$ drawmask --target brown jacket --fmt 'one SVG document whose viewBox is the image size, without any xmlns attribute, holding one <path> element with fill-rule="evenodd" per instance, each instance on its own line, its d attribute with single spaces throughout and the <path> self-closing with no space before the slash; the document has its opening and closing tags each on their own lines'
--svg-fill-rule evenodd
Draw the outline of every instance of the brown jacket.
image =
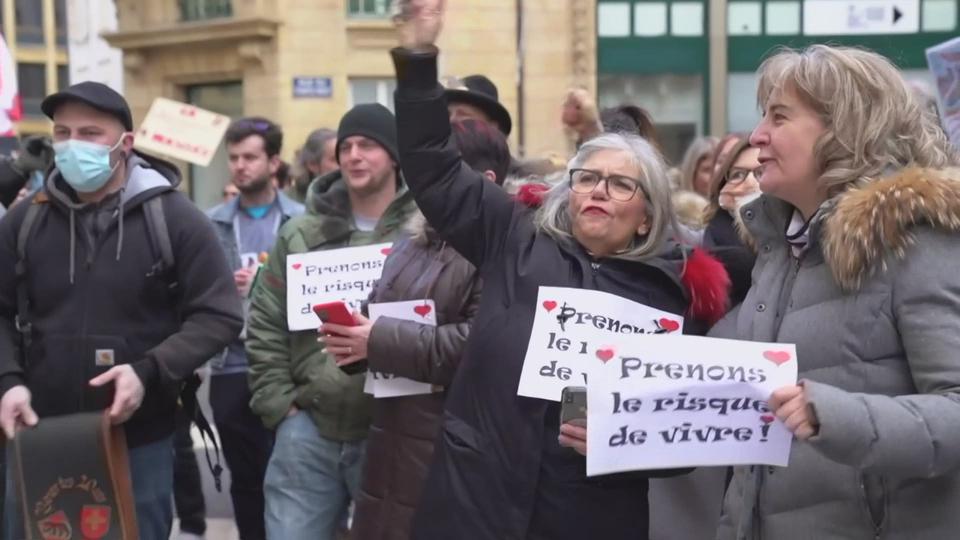
<svg viewBox="0 0 960 540">
<path fill-rule="evenodd" d="M 371 304 L 433 298 L 437 312 L 437 327 L 383 317 L 373 326 L 368 343 L 368 360 L 371 369 L 445 387 L 451 385 L 468 337 L 471 320 L 478 308 L 481 284 L 474 267 L 449 246 L 440 240 L 419 214 L 408 224 L 412 237 L 397 242 L 386 262 L 381 279 L 370 297 Z M 433 454 L 434 440 L 439 432 L 446 392 L 375 400 L 373 420 L 368 440 L 366 463 L 351 536 L 352 540 L 405 540 L 410 537 L 410 525 Z"/>
</svg>

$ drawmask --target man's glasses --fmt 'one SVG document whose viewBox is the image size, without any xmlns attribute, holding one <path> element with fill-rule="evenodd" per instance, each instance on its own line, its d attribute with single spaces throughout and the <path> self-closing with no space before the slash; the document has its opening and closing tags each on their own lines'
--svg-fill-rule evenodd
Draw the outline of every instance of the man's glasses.
<svg viewBox="0 0 960 540">
<path fill-rule="evenodd" d="M 732 168 L 728 173 L 726 177 L 726 182 L 733 185 L 743 182 L 748 176 L 753 175 L 754 179 L 758 179 L 762 171 L 762 167 L 757 167 L 752 169 Z"/>
<path fill-rule="evenodd" d="M 600 182 L 604 181 L 605 192 L 611 199 L 623 202 L 631 200 L 636 194 L 638 190 L 642 191 L 640 181 L 629 177 L 618 175 L 603 176 L 600 172 L 588 169 L 571 169 L 570 174 L 570 188 L 575 192 L 581 194 L 591 194 Z"/>
</svg>

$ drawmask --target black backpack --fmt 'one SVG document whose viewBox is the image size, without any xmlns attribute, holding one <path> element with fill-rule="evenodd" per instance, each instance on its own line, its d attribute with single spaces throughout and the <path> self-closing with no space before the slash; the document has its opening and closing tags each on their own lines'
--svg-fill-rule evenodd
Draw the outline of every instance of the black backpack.
<svg viewBox="0 0 960 540">
<path fill-rule="evenodd" d="M 15 274 L 17 282 L 17 314 L 15 320 L 15 326 L 21 337 L 21 357 L 25 363 L 27 351 L 32 341 L 32 327 L 29 298 L 27 289 L 26 250 L 35 225 L 45 212 L 49 211 L 49 200 L 46 194 L 41 190 L 32 197 L 17 236 Z M 176 296 L 179 292 L 179 283 L 176 278 L 175 259 L 161 197 L 153 197 L 143 204 L 148 237 L 153 252 L 157 258 L 152 267 L 149 275 L 160 276 L 165 280 L 171 295 Z M 197 403 L 196 392 L 200 384 L 199 376 L 194 374 L 182 383 L 179 400 L 189 418 L 193 420 L 199 429 L 203 439 L 207 461 L 214 478 L 217 491 L 221 491 L 221 477 L 222 469 L 218 442 L 210 425 Z M 216 456 L 216 465 L 212 464 L 206 444 L 207 436 L 211 440 Z"/>
</svg>

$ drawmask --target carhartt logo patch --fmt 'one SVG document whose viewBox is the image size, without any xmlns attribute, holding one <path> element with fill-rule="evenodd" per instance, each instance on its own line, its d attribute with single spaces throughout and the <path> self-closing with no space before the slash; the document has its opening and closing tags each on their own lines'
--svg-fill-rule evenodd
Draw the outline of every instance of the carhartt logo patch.
<svg viewBox="0 0 960 540">
<path fill-rule="evenodd" d="M 95 365 L 101 367 L 114 366 L 115 362 L 115 357 L 114 350 L 110 349 L 99 349 L 95 351 Z"/>
</svg>

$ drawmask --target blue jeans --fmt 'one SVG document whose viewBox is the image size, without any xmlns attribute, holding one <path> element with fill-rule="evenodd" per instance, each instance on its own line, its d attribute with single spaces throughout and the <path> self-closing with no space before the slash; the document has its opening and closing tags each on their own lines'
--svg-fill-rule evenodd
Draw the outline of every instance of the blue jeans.
<svg viewBox="0 0 960 540">
<path fill-rule="evenodd" d="M 173 469 L 174 459 L 173 440 L 172 436 L 156 442 L 130 449 L 128 453 L 140 540 L 169 540 L 173 517 L 172 499 L 173 495 Z"/>
<path fill-rule="evenodd" d="M 173 515 L 171 502 L 173 490 L 173 453 L 172 436 L 166 439 L 128 450 L 130 470 L 139 536 L 139 540 L 168 540 L 171 531 Z M 6 481 L 5 528 L 4 538 L 9 539 L 24 538 L 22 517 L 17 508 L 13 480 L 8 473 Z M 8 459 L 13 445 L 8 445 Z"/>
<path fill-rule="evenodd" d="M 300 411 L 282 422 L 277 431 L 273 451 L 267 468 L 264 486 L 266 531 L 268 540 L 332 540 L 350 502 L 358 494 L 367 441 L 349 442 L 332 441 L 321 436 L 309 414 Z"/>
</svg>

